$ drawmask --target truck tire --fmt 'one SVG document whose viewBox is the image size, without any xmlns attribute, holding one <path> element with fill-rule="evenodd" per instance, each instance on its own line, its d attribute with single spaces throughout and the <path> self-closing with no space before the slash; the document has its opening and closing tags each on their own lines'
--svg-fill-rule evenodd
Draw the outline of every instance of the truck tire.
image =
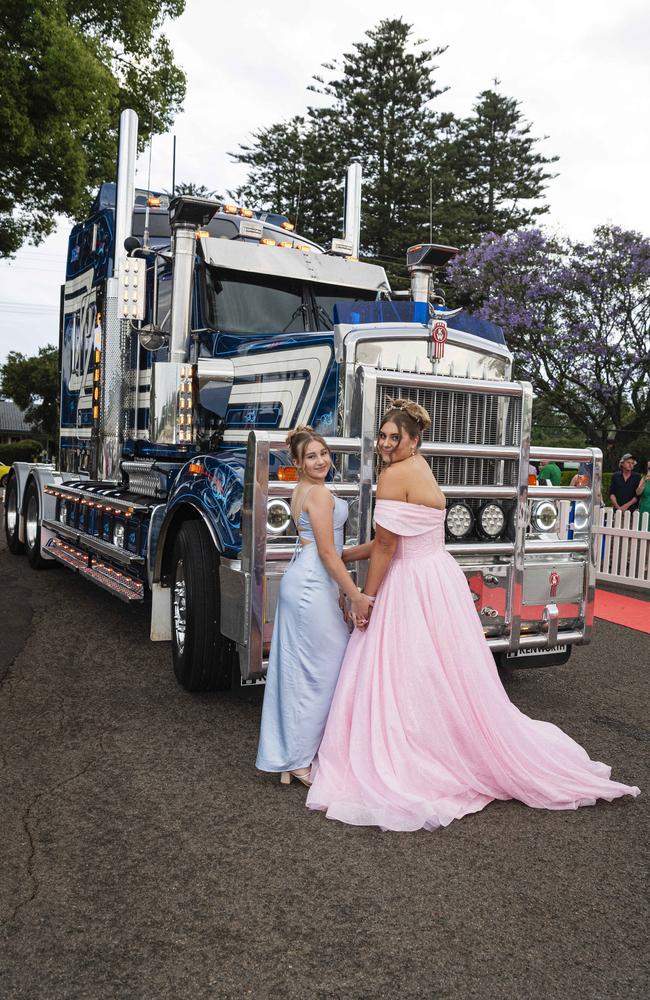
<svg viewBox="0 0 650 1000">
<path fill-rule="evenodd" d="M 5 533 L 8 547 L 11 553 L 15 555 L 25 554 L 25 546 L 19 539 L 18 495 L 17 486 L 15 475 L 10 475 L 6 488 L 4 503 L 5 512 L 4 510 Z"/>
<path fill-rule="evenodd" d="M 172 553 L 171 580 L 172 595 L 171 604 L 172 655 L 175 676 L 182 687 L 191 692 L 229 689 L 232 681 L 233 653 L 232 643 L 220 634 L 220 620 L 219 557 L 206 526 L 199 520 L 189 520 L 182 524 L 175 539 Z"/>
<path fill-rule="evenodd" d="M 36 484 L 32 479 L 27 488 L 24 505 L 25 527 L 25 549 L 30 566 L 34 569 L 40 570 L 46 567 L 47 563 L 41 555 L 41 538 L 39 492 Z"/>
</svg>

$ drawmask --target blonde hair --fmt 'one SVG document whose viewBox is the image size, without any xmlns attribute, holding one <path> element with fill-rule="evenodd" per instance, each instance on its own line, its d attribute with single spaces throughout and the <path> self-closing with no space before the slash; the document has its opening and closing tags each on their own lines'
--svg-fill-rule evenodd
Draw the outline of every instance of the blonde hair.
<svg viewBox="0 0 650 1000">
<path fill-rule="evenodd" d="M 288 445 L 293 461 L 300 467 L 302 466 L 305 449 L 312 441 L 316 441 L 323 445 L 327 450 L 331 458 L 331 451 L 324 438 L 309 425 L 299 425 L 287 433 L 286 444 Z"/>
<path fill-rule="evenodd" d="M 380 428 L 389 421 L 393 422 L 402 431 L 406 432 L 409 437 L 418 439 L 418 447 L 422 440 L 422 435 L 431 425 L 431 419 L 427 410 L 414 401 L 405 399 L 388 400 L 389 407 L 385 412 L 380 423 Z"/>
</svg>

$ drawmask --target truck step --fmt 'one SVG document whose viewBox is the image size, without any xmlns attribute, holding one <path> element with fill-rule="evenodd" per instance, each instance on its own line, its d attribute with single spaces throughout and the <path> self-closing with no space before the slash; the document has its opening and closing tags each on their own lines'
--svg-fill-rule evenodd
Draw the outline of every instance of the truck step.
<svg viewBox="0 0 650 1000">
<path fill-rule="evenodd" d="M 45 548 L 48 554 L 63 564 L 89 579 L 115 596 L 127 603 L 143 602 L 144 598 L 144 585 L 142 581 L 136 580 L 99 559 L 94 555 L 58 538 L 51 537 L 47 542 Z"/>
</svg>

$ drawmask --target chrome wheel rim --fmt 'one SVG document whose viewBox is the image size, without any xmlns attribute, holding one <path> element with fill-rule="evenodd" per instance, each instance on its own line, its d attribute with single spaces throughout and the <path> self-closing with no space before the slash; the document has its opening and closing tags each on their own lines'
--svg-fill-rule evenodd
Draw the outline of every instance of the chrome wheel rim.
<svg viewBox="0 0 650 1000">
<path fill-rule="evenodd" d="M 176 569 L 173 591 L 173 601 L 172 606 L 174 634 L 177 648 L 179 653 L 182 654 L 184 650 L 186 631 L 186 587 L 183 561 L 179 560 Z"/>
<path fill-rule="evenodd" d="M 6 519 L 8 531 L 12 536 L 16 530 L 17 518 L 17 498 L 15 488 L 9 490 L 6 499 Z"/>
<path fill-rule="evenodd" d="M 34 548 L 36 541 L 38 529 L 38 501 L 36 496 L 32 494 L 28 502 L 25 527 L 26 539 L 29 548 Z"/>
</svg>

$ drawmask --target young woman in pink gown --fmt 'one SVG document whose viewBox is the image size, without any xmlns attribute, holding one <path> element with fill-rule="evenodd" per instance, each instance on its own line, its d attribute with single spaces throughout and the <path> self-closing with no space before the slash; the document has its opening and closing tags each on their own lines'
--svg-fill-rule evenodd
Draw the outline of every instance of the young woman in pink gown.
<svg viewBox="0 0 650 1000">
<path fill-rule="evenodd" d="M 508 701 L 462 571 L 444 546 L 445 499 L 418 448 L 423 430 L 431 423 L 427 412 L 412 402 L 398 400 L 382 419 L 377 445 L 385 467 L 378 480 L 374 542 L 346 552 L 347 561 L 370 557 L 366 593 L 376 598 L 367 629 L 354 631 L 345 654 L 323 739 L 313 768 L 307 806 L 346 823 L 399 831 L 434 829 L 480 809 L 495 799 L 516 799 L 534 808 L 571 809 L 620 796 L 640 794 L 638 788 L 610 781 L 610 767 L 590 760 L 585 750 L 553 724 L 528 718 Z"/>
</svg>

